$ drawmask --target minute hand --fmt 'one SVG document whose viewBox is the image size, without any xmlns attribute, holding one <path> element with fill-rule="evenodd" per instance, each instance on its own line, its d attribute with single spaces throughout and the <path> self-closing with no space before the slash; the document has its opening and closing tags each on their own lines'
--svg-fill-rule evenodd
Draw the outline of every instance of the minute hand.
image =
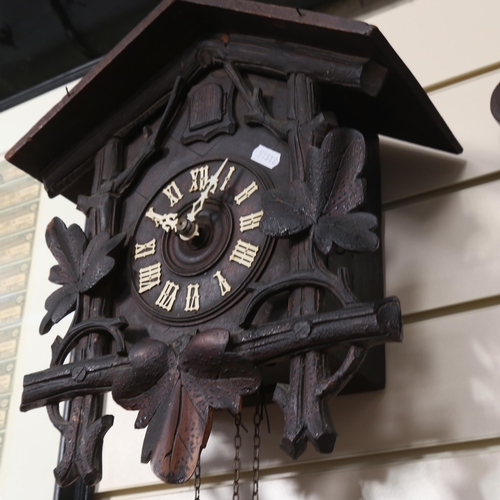
<svg viewBox="0 0 500 500">
<path fill-rule="evenodd" d="M 199 199 L 194 203 L 190 212 L 186 217 L 187 220 L 191 222 L 195 222 L 196 216 L 203 210 L 204 204 L 210 193 L 215 193 L 219 180 L 219 178 L 227 163 L 229 159 L 226 158 L 216 173 L 210 177 L 206 188 L 201 194 Z"/>
</svg>

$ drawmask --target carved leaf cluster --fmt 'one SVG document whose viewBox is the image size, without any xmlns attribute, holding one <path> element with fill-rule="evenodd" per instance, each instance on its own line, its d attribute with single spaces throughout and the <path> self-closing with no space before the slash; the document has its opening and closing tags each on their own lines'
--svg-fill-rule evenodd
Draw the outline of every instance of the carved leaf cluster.
<svg viewBox="0 0 500 500">
<path fill-rule="evenodd" d="M 79 295 L 90 290 L 102 280 L 114 268 L 115 260 L 109 254 L 123 242 L 125 235 L 121 234 L 111 238 L 108 232 L 99 232 L 87 245 L 87 239 L 81 228 L 73 223 L 68 229 L 61 219 L 55 217 L 48 226 L 46 233 L 46 243 L 59 264 L 52 267 L 49 276 L 50 281 L 62 286 L 50 295 L 45 302 L 46 313 L 40 325 L 40 334 L 46 334 L 52 326 L 75 309 Z"/>
<path fill-rule="evenodd" d="M 271 190 L 263 195 L 264 215 L 259 226 L 265 234 L 272 237 L 284 237 L 298 234 L 309 229 L 313 231 L 313 238 L 318 249 L 325 254 L 329 253 L 334 244 L 349 251 L 375 251 L 378 247 L 378 236 L 373 232 L 377 227 L 377 220 L 374 215 L 364 212 L 352 212 L 364 202 L 364 181 L 359 178 L 365 162 L 366 148 L 363 135 L 354 129 L 336 128 L 327 134 L 320 147 L 311 147 L 306 158 L 304 181 L 293 181 L 288 192 L 280 190 Z"/>
<path fill-rule="evenodd" d="M 156 475 L 168 483 L 183 483 L 193 475 L 201 449 L 205 447 L 211 430 L 213 409 L 228 409 L 235 414 L 240 410 L 242 397 L 256 391 L 260 384 L 259 372 L 251 361 L 226 350 L 229 339 L 229 331 L 216 329 L 201 333 L 193 337 L 178 357 L 171 348 L 164 345 L 164 359 L 156 365 L 163 368 L 164 372 L 150 388 L 145 391 L 137 371 L 129 373 L 126 384 L 122 380 L 119 386 L 113 387 L 113 398 L 126 409 L 139 410 L 135 426 L 140 429 L 148 426 L 141 457 L 142 462 L 151 462 L 151 466 Z M 131 350 L 129 357 L 132 366 L 137 363 Z"/>
</svg>

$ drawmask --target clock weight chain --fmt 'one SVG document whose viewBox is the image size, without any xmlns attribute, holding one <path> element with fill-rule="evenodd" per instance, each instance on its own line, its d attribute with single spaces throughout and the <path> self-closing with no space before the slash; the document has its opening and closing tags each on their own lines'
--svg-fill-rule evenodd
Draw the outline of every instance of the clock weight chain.
<svg viewBox="0 0 500 500">
<path fill-rule="evenodd" d="M 201 453 L 198 459 L 197 466 L 196 465 L 194 476 L 195 500 L 200 500 L 201 479 L 201 468 L 200 463 Z"/>
<path fill-rule="evenodd" d="M 252 467 L 253 476 L 252 479 L 252 500 L 258 500 L 259 496 L 259 480 L 260 458 L 260 425 L 262 421 L 263 415 L 263 405 L 259 399 L 258 399 L 256 403 L 254 415 L 254 426 L 253 449 L 254 453 Z"/>
<path fill-rule="evenodd" d="M 233 487 L 233 500 L 239 500 L 239 484 L 241 464 L 240 458 L 241 438 L 240 432 L 241 424 L 241 411 L 235 415 L 235 426 L 236 430 L 234 440 L 234 445 L 235 453 L 234 464 Z"/>
<path fill-rule="evenodd" d="M 261 443 L 260 436 L 260 428 L 263 418 L 264 407 L 259 396 L 256 401 L 253 419 L 254 426 L 253 445 L 252 478 L 252 500 L 259 500 L 259 483 L 260 461 L 260 447 Z M 234 420 L 235 424 L 234 449 L 235 449 L 233 479 L 233 489 L 232 500 L 240 500 L 239 490 L 240 486 L 240 479 L 241 465 L 240 452 L 242 444 L 241 435 L 241 411 L 235 415 Z M 194 487 L 195 493 L 194 500 L 200 500 L 201 478 L 200 458 L 198 460 L 194 475 Z"/>
</svg>

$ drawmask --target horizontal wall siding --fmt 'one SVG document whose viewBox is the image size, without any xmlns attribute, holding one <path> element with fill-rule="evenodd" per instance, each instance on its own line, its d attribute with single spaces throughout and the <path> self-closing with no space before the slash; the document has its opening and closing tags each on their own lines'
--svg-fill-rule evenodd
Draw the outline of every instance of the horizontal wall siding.
<svg viewBox="0 0 500 500">
<path fill-rule="evenodd" d="M 346 463 L 337 470 L 330 470 L 322 464 L 314 468 L 292 469 L 288 471 L 274 471 L 269 474 L 264 474 L 259 485 L 259 500 L 274 500 L 278 498 L 309 500 L 327 499 L 344 500 L 383 500 L 394 499 L 417 500 L 461 500 L 496 499 L 500 490 L 500 452 L 497 446 L 482 452 L 472 452 L 444 453 L 437 455 L 406 457 L 399 455 L 380 458 L 381 464 L 375 466 L 369 462 Z M 162 500 L 171 498 L 177 500 L 189 500 L 193 498 L 192 486 L 179 488 L 145 489 L 135 492 L 102 493 L 97 495 L 97 500 Z M 206 500 L 232 499 L 232 486 L 221 477 L 217 482 L 202 483 L 201 499 Z M 245 477 L 242 482 L 240 499 L 251 500 L 251 485 L 249 479 Z"/>
<path fill-rule="evenodd" d="M 457 1 L 453 0 L 402 0 L 372 14 L 364 16 L 362 20 L 378 27 L 401 58 L 414 74 L 421 85 L 425 87 L 453 80 L 465 74 L 474 72 L 485 67 L 500 67 L 498 52 L 500 44 L 500 30 L 498 30 L 498 20 L 500 16 L 500 3 L 496 0 Z"/>
<path fill-rule="evenodd" d="M 489 178 L 500 177 L 500 162 L 499 158 L 500 142 L 499 126 L 492 116 L 490 109 L 491 94 L 500 81 L 500 71 L 494 71 L 430 93 L 430 98 L 464 149 L 461 155 L 448 154 L 383 137 L 381 139 L 382 183 L 383 202 L 386 204 L 449 187 L 458 188 L 465 183 L 479 182 L 487 176 Z"/>
<path fill-rule="evenodd" d="M 403 313 L 409 314 L 493 296 L 500 295 L 500 262 L 498 251 L 500 247 L 500 181 L 494 181 L 393 209 L 385 212 L 386 244 L 385 248 L 386 270 L 386 290 L 389 295 L 397 295 L 401 301 Z"/>
</svg>

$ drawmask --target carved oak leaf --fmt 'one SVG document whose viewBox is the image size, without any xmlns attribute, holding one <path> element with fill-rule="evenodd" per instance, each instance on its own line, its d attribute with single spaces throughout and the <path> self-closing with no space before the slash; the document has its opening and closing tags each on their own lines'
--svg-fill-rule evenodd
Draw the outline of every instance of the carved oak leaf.
<svg viewBox="0 0 500 500">
<path fill-rule="evenodd" d="M 108 254 L 124 241 L 125 234 L 123 233 L 111 238 L 108 232 L 100 232 L 87 244 L 87 239 L 81 228 L 73 223 L 68 229 L 61 219 L 56 217 L 49 223 L 46 233 L 46 243 L 59 264 L 50 268 L 49 281 L 63 286 L 48 297 L 45 303 L 47 313 L 42 320 L 39 330 L 41 334 L 47 333 L 53 325 L 75 309 L 79 295 L 90 290 L 106 276 L 114 268 L 115 260 Z"/>
<path fill-rule="evenodd" d="M 378 236 L 373 232 L 377 227 L 377 218 L 371 214 L 364 212 L 350 213 L 364 202 L 364 181 L 358 178 L 364 166 L 366 154 L 365 142 L 362 134 L 356 130 L 344 128 L 335 128 L 327 134 L 320 148 L 311 147 L 307 155 L 305 167 L 305 181 L 292 181 L 289 191 L 273 190 L 266 192 L 263 196 L 264 215 L 260 223 L 260 227 L 264 234 L 273 237 L 283 237 L 301 233 L 312 228 L 314 241 L 318 249 L 325 254 L 329 253 L 334 243 L 341 248 L 352 251 L 375 251 L 378 247 Z"/>
<path fill-rule="evenodd" d="M 143 463 L 150 461 L 155 474 L 167 483 L 181 483 L 187 481 L 193 474 L 201 451 L 206 445 L 211 430 L 213 409 L 228 409 L 236 414 L 241 408 L 241 398 L 256 391 L 260 384 L 260 374 L 252 362 L 236 354 L 225 351 L 229 340 L 229 333 L 225 330 L 215 329 L 200 333 L 192 338 L 178 357 L 171 348 L 164 346 L 163 358 L 159 363 L 165 372 L 153 386 L 145 390 L 137 369 L 126 377 L 126 381 L 113 388 L 113 398 L 125 408 L 139 410 L 135 426 L 141 428 L 148 426 L 141 457 Z M 137 364 L 131 351 L 129 358 L 132 367 Z"/>
</svg>

